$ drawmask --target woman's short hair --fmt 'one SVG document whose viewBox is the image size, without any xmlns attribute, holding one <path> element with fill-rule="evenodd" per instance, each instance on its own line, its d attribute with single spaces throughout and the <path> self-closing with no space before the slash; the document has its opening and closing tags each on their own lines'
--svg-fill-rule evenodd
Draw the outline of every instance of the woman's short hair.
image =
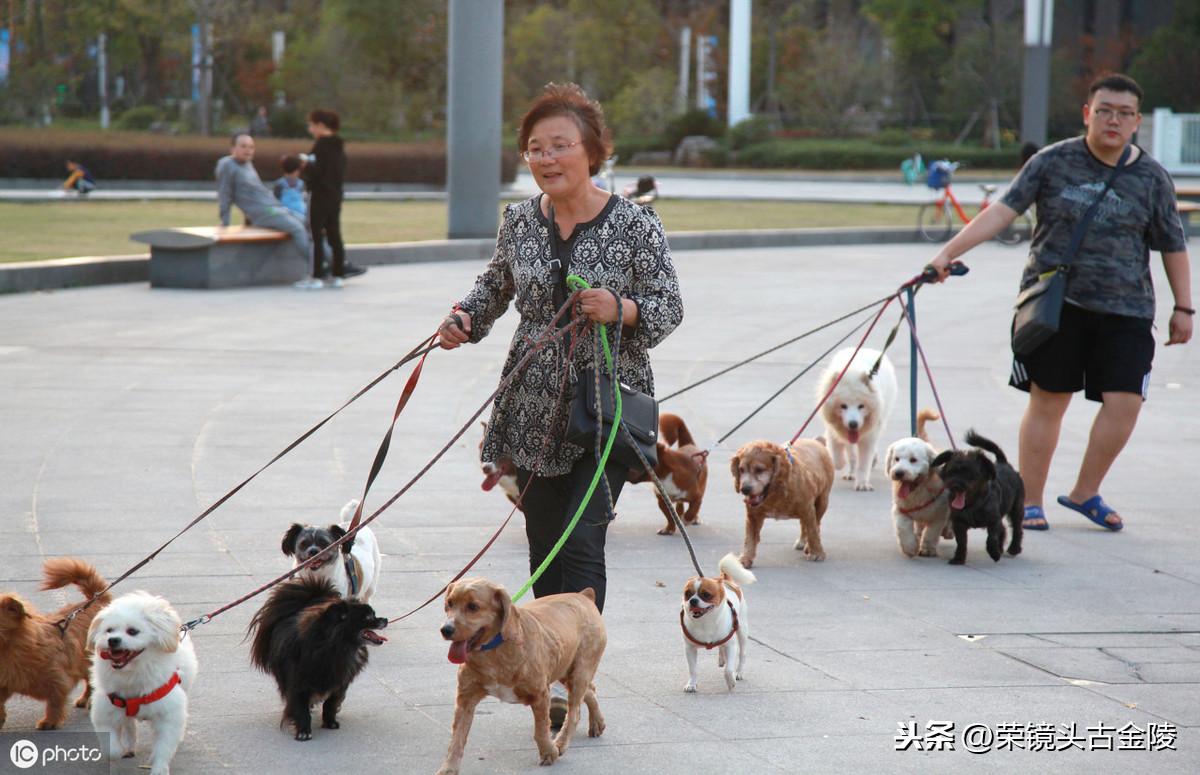
<svg viewBox="0 0 1200 775">
<path fill-rule="evenodd" d="M 519 150 L 525 152 L 534 126 L 543 119 L 559 116 L 570 116 L 579 128 L 589 162 L 589 174 L 594 175 L 598 173 L 604 160 L 611 156 L 612 146 L 610 132 L 605 124 L 602 106 L 596 101 L 590 99 L 579 85 L 572 83 L 548 83 L 520 121 L 518 141 Z"/>
<path fill-rule="evenodd" d="M 333 110 L 315 109 L 308 114 L 308 121 L 315 124 L 321 124 L 336 132 L 340 129 L 340 120 L 339 115 Z"/>
</svg>

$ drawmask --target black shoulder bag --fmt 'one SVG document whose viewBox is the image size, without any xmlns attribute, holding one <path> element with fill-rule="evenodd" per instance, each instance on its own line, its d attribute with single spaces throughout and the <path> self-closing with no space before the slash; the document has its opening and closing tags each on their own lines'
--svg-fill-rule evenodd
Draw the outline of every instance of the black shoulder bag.
<svg viewBox="0 0 1200 775">
<path fill-rule="evenodd" d="M 601 368 L 598 381 L 594 366 L 580 371 L 569 411 L 565 440 L 586 449 L 594 447 L 598 425 L 602 424 L 604 440 L 611 433 L 615 406 L 614 381 L 606 369 Z M 638 448 L 651 467 L 657 464 L 658 404 L 654 398 L 618 382 L 622 400 L 622 427 L 628 432 L 619 434 L 614 442 L 610 457 L 632 471 L 641 472 L 643 466 L 638 455 Z M 557 227 L 554 209 L 549 205 L 551 268 L 554 304 L 559 308 L 570 295 L 565 281 L 569 273 L 570 253 L 566 257 L 567 265 L 559 257 Z M 620 328 L 622 321 L 618 319 L 613 371 L 619 356 Z M 607 289 L 616 299 L 619 307 L 621 303 L 619 294 L 611 289 Z M 597 396 L 597 381 L 601 395 Z"/>
<path fill-rule="evenodd" d="M 1097 209 L 1118 176 L 1124 169 L 1132 148 L 1127 145 L 1100 194 L 1092 203 L 1075 227 L 1067 250 L 1055 268 L 1040 275 L 1035 283 L 1024 290 L 1017 297 L 1012 328 L 1012 351 L 1019 356 L 1029 355 L 1059 330 L 1062 308 L 1065 301 L 1067 280 L 1071 269 L 1070 265 L 1079 249 L 1087 229 Z"/>
</svg>

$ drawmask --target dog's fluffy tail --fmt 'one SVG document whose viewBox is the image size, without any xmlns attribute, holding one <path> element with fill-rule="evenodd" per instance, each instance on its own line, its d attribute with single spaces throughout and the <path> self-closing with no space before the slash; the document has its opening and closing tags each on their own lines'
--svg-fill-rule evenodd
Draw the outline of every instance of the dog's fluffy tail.
<svg viewBox="0 0 1200 775">
<path fill-rule="evenodd" d="M 997 463 L 1002 464 L 1007 464 L 1006 458 L 1000 447 L 990 440 L 978 434 L 974 429 L 969 429 L 966 434 L 965 439 L 968 444 L 990 452 L 995 456 Z"/>
<path fill-rule="evenodd" d="M 915 436 L 929 444 L 929 439 L 925 429 L 926 422 L 941 420 L 941 415 L 935 410 L 931 408 L 923 408 L 918 411 L 916 426 L 917 431 Z"/>
<path fill-rule="evenodd" d="M 89 600 L 105 590 L 108 585 L 92 564 L 78 558 L 68 557 L 49 558 L 44 564 L 43 571 L 44 580 L 41 586 L 43 590 L 59 589 L 72 584 L 76 585 Z M 106 594 L 97 601 L 106 604 L 111 600 L 111 594 Z"/>
<path fill-rule="evenodd" d="M 659 421 L 661 436 L 668 446 L 683 446 L 695 444 L 693 437 L 682 418 L 677 415 L 669 413 L 662 413 Z"/>
<path fill-rule="evenodd" d="M 738 584 L 744 586 L 752 584 L 756 581 L 755 575 L 743 566 L 736 554 L 732 553 L 728 553 L 721 560 L 718 567 L 722 574 Z"/>
<path fill-rule="evenodd" d="M 349 522 L 352 518 L 359 505 L 359 499 L 352 499 L 346 503 L 341 510 L 339 517 L 340 522 Z"/>
</svg>

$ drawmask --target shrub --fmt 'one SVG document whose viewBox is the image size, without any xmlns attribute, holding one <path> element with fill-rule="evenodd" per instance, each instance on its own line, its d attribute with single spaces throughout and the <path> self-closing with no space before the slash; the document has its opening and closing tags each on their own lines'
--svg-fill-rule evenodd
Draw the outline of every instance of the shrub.
<svg viewBox="0 0 1200 775">
<path fill-rule="evenodd" d="M 767 141 L 771 138 L 774 127 L 770 117 L 763 115 L 756 115 L 743 120 L 729 129 L 729 144 L 731 149 L 739 150 L 750 145 Z"/>
<path fill-rule="evenodd" d="M 268 116 L 272 136 L 287 138 L 307 138 L 307 116 L 297 107 L 293 105 L 287 105 L 282 107 L 276 107 L 270 110 Z"/>
<path fill-rule="evenodd" d="M 122 113 L 116 122 L 116 128 L 125 131 L 147 131 L 159 118 L 159 112 L 154 106 L 137 106 Z"/>
<path fill-rule="evenodd" d="M 0 144 L 7 152 L 0 155 L 0 177 L 37 178 L 60 178 L 63 162 L 67 157 L 79 160 L 100 180 L 168 180 L 213 181 L 216 162 L 230 151 L 227 137 L 169 136 L 119 132 L 74 132 L 54 130 L 0 129 Z M 444 186 L 446 178 L 446 148 L 441 142 L 409 143 L 384 143 L 350 142 L 347 146 L 347 183 L 410 183 Z M 282 155 L 308 151 L 310 142 L 273 138 L 257 139 L 255 165 L 264 181 L 279 177 L 278 160 Z M 502 181 L 511 182 L 516 178 L 516 154 L 502 154 Z"/>
<path fill-rule="evenodd" d="M 668 123 L 664 136 L 668 149 L 674 150 L 683 138 L 689 136 L 702 135 L 721 139 L 725 134 L 725 125 L 717 119 L 710 116 L 706 111 L 694 109 L 677 117 Z"/>
</svg>

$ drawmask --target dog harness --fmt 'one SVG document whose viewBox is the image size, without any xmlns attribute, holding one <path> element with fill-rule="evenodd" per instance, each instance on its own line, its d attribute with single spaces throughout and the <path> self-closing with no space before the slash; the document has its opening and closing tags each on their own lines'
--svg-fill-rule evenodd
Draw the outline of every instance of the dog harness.
<svg viewBox="0 0 1200 775">
<path fill-rule="evenodd" d="M 167 682 L 154 691 L 141 697 L 123 698 L 111 692 L 108 696 L 111 703 L 118 708 L 124 708 L 126 717 L 135 717 L 142 706 L 158 701 L 168 695 L 175 686 L 181 683 L 180 675 L 176 671 Z"/>
<path fill-rule="evenodd" d="M 680 622 L 685 638 L 695 645 L 710 649 L 721 646 L 730 640 L 738 630 L 739 626 L 737 612 L 730 601 L 726 600 L 733 618 L 733 623 L 730 632 L 722 639 L 711 643 L 700 641 L 693 637 L 686 627 L 684 612 L 682 608 L 680 610 Z"/>
<path fill-rule="evenodd" d="M 362 571 L 361 566 L 356 559 L 349 554 L 344 555 L 344 565 L 349 583 L 351 597 L 356 597 L 361 586 L 362 580 Z"/>
<path fill-rule="evenodd" d="M 945 492 L 944 486 L 927 501 L 917 506 L 907 509 L 897 509 L 899 513 L 903 514 L 911 519 L 911 514 L 919 511 L 931 505 Z"/>
</svg>

